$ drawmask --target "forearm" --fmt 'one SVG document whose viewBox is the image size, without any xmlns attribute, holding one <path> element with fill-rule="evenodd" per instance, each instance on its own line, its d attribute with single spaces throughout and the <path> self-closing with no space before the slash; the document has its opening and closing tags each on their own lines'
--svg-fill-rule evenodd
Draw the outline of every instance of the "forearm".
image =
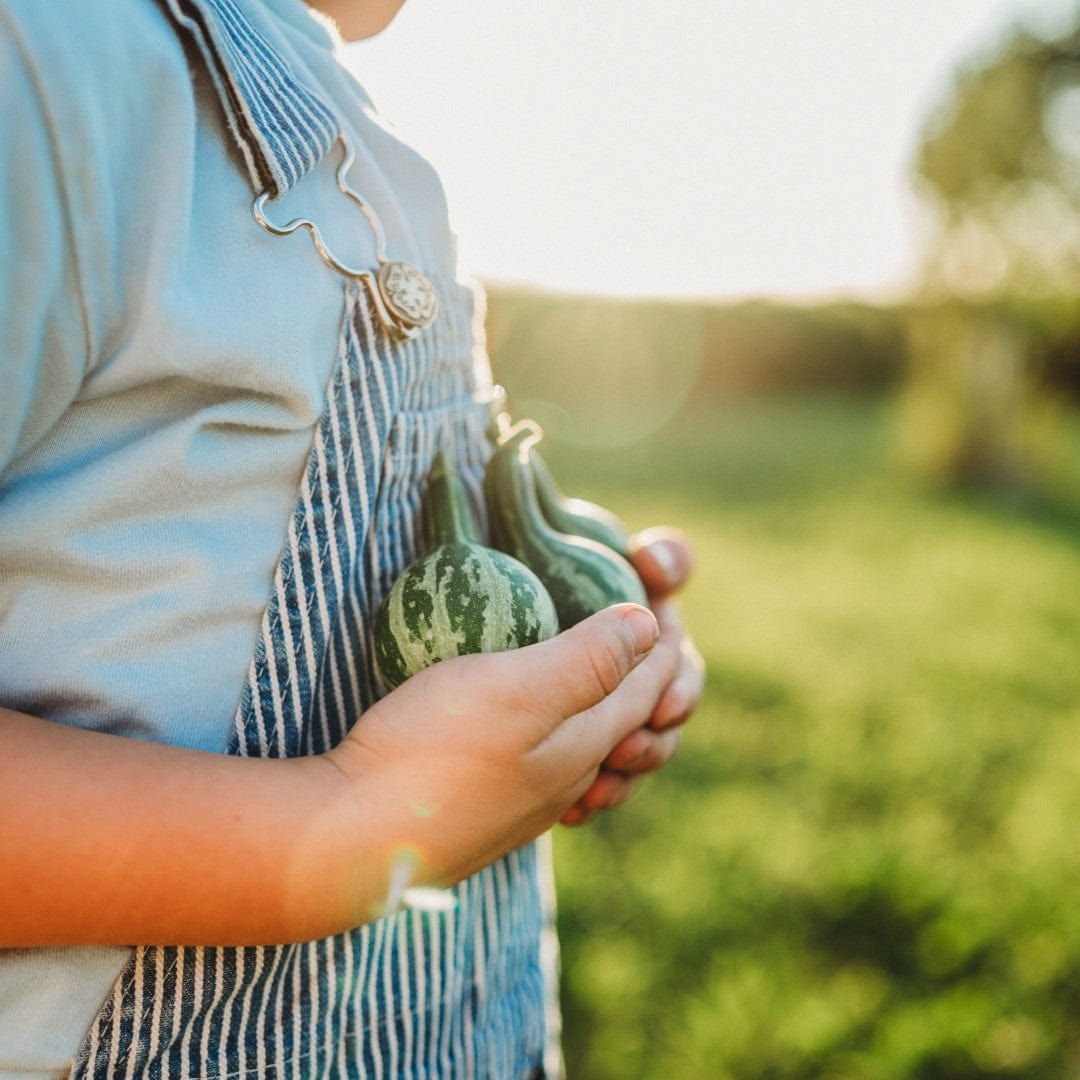
<svg viewBox="0 0 1080 1080">
<path fill-rule="evenodd" d="M 325 759 L 258 760 L 212 754 L 78 730 L 0 709 L 0 946 L 96 943 L 261 944 L 316 938 L 377 916 L 387 889 L 389 859 L 374 822 L 359 822 L 358 806 L 342 775 Z"/>
<path fill-rule="evenodd" d="M 263 944 L 318 938 L 381 916 L 393 887 L 454 883 L 544 832 L 587 792 L 604 760 L 621 741 L 648 721 L 679 666 L 673 640 L 660 639 L 653 614 L 634 605 L 616 605 L 549 640 L 514 652 L 455 657 L 421 671 L 366 711 L 345 740 L 327 755 L 281 760 L 229 757 L 86 732 L 0 709 L 0 946 L 94 943 Z"/>
</svg>

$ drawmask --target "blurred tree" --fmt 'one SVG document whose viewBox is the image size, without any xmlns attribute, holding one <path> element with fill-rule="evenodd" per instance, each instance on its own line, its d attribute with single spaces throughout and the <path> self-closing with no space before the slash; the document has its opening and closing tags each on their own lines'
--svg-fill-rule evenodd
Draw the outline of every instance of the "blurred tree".
<svg viewBox="0 0 1080 1080">
<path fill-rule="evenodd" d="M 926 285 L 967 297 L 1074 291 L 1080 286 L 1080 10 L 1074 28 L 1054 39 L 1044 39 L 1017 28 L 994 53 L 958 70 L 948 96 L 926 122 L 914 164 L 916 188 L 935 212 L 936 228 L 932 231 L 926 266 Z"/>
<path fill-rule="evenodd" d="M 1052 38 L 1015 28 L 995 51 L 960 67 L 944 100 L 927 120 L 913 165 L 915 187 L 933 214 L 923 270 L 923 299 L 909 325 L 910 376 L 902 410 L 902 441 L 910 459 L 936 479 L 1026 496 L 1050 496 L 1060 428 L 1046 382 L 1047 346 L 1045 330 L 1032 317 L 1037 298 L 1064 297 L 1074 333 L 1080 292 L 1080 8 L 1071 28 Z"/>
</svg>

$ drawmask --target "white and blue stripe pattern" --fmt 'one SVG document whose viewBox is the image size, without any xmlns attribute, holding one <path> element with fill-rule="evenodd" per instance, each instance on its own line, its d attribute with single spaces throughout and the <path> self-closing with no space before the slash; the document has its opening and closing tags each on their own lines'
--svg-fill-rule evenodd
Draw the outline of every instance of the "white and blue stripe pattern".
<svg viewBox="0 0 1080 1080">
<path fill-rule="evenodd" d="M 535 845 L 513 853 L 455 888 L 457 907 L 449 911 L 409 911 L 325 940 L 278 947 L 210 948 L 138 947 L 84 1043 L 73 1080 L 136 1078 L 398 1078 L 471 1077 L 505 1080 L 542 1076 L 547 986 L 540 945 L 549 917 L 542 902 Z M 360 286 L 349 284 L 340 356 L 309 459 L 229 748 L 239 755 L 280 757 L 319 752 L 335 744 L 378 695 L 370 631 L 373 613 L 396 574 L 418 553 L 417 513 L 424 475 L 437 448 L 455 452 L 474 499 L 479 501 L 485 448 L 485 411 L 473 402 L 467 307 L 460 286 L 441 280 L 442 296 L 457 296 L 434 327 L 408 344 L 394 344 L 378 325 Z"/>
<path fill-rule="evenodd" d="M 341 128 L 332 109 L 322 97 L 295 78 L 288 62 L 273 48 L 244 15 L 233 0 L 165 0 L 170 16 L 197 46 L 213 80 L 226 115 L 228 126 L 242 152 L 255 194 L 267 191 L 275 198 L 289 191 L 328 154 Z"/>
</svg>

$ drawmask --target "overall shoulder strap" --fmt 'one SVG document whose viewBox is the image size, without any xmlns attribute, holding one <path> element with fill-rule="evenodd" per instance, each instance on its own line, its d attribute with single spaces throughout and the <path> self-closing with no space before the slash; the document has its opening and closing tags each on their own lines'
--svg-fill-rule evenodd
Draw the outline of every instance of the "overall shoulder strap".
<svg viewBox="0 0 1080 1080">
<path fill-rule="evenodd" d="M 219 96 L 230 129 L 242 153 L 254 193 L 275 198 L 289 191 L 330 152 L 341 128 L 334 111 L 322 95 L 299 79 L 286 60 L 254 26 L 234 0 L 164 0 L 165 9 L 185 39 L 194 44 L 203 58 Z"/>
<path fill-rule="evenodd" d="M 384 232 L 376 214 L 359 193 L 349 186 L 347 175 L 353 156 L 343 137 L 337 114 L 324 97 L 295 74 L 288 62 L 252 24 L 236 0 L 163 0 L 166 10 L 182 36 L 200 51 L 215 86 L 231 131 L 243 155 L 255 196 L 253 213 L 260 226 L 277 235 L 287 235 L 302 227 L 309 230 L 319 255 L 328 266 L 348 280 L 362 282 L 380 322 L 398 342 L 411 339 L 433 322 L 439 308 L 436 292 L 429 278 L 414 265 L 386 257 Z M 287 193 L 325 158 L 340 137 L 347 154 L 336 172 L 339 190 L 363 213 L 376 237 L 376 268 L 353 268 L 338 260 L 326 246 L 316 224 L 304 217 L 277 226 L 264 214 L 265 203 Z"/>
</svg>

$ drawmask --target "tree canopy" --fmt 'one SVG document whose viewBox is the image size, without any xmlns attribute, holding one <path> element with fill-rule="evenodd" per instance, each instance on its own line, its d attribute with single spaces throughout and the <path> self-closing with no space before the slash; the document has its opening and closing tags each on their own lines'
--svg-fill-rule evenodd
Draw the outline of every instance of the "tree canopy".
<svg viewBox="0 0 1080 1080">
<path fill-rule="evenodd" d="M 1050 40 L 1021 29 L 1014 30 L 993 53 L 967 64 L 956 73 L 949 94 L 925 124 L 914 165 L 916 187 L 934 209 L 936 220 L 926 264 L 927 284 L 965 295 L 1074 291 L 1080 284 L 1080 11 L 1075 29 Z"/>
</svg>

